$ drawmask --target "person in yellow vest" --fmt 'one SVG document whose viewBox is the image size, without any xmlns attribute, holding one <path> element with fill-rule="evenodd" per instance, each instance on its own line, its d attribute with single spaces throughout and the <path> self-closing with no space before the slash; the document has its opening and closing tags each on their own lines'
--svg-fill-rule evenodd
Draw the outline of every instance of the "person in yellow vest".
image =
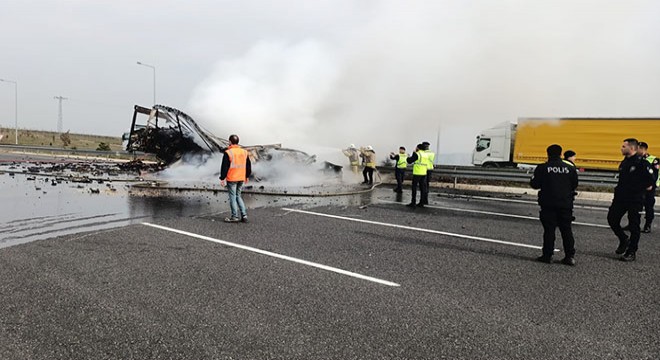
<svg viewBox="0 0 660 360">
<path fill-rule="evenodd" d="M 236 134 L 229 137 L 230 145 L 226 150 L 223 157 L 221 169 L 220 182 L 222 186 L 226 186 L 228 192 L 231 215 L 223 221 L 230 223 L 239 222 L 248 222 L 247 209 L 241 195 L 243 185 L 251 174 L 251 163 L 247 151 L 239 146 L 239 138 Z"/>
<path fill-rule="evenodd" d="M 575 152 L 571 150 L 568 150 L 564 152 L 564 155 L 563 162 L 570 166 L 575 167 L 576 154 Z"/>
<path fill-rule="evenodd" d="M 342 151 L 344 155 L 348 157 L 351 170 L 354 174 L 358 174 L 359 160 L 359 154 L 360 154 L 358 150 L 355 146 L 354 144 L 350 144 L 350 145 L 347 149 L 343 149 Z"/>
<path fill-rule="evenodd" d="M 398 154 L 390 153 L 390 159 L 396 161 L 395 172 L 395 177 L 397 182 L 397 186 L 393 191 L 397 193 L 402 193 L 402 187 L 405 176 L 405 172 L 407 167 L 407 156 L 405 147 L 401 146 Z"/>
<path fill-rule="evenodd" d="M 375 152 L 370 145 L 365 148 L 360 148 L 360 155 L 363 159 L 364 165 L 363 174 L 364 180 L 362 184 L 373 185 L 373 174 L 376 167 L 376 157 Z"/>
<path fill-rule="evenodd" d="M 436 154 L 430 150 L 430 143 L 425 141 L 422 144 L 427 155 L 427 169 L 428 167 L 426 178 L 426 186 L 427 192 L 430 191 L 430 182 L 431 180 L 434 167 L 435 159 Z M 424 204 L 428 206 L 428 202 Z"/>
<path fill-rule="evenodd" d="M 428 157 L 424 151 L 422 150 L 424 146 L 422 144 L 418 144 L 415 149 L 415 152 L 409 157 L 407 159 L 407 164 L 413 164 L 413 173 L 411 190 L 411 202 L 405 206 L 412 207 L 424 207 L 425 204 L 428 204 L 428 191 L 426 185 L 426 176 L 428 169 L 427 162 Z M 418 186 L 420 190 L 420 199 L 419 203 L 416 203 L 416 195 Z"/>
<path fill-rule="evenodd" d="M 654 217 L 655 194 L 656 190 L 660 184 L 659 172 L 660 166 L 660 160 L 656 157 L 648 153 L 648 144 L 640 141 L 638 154 L 651 164 L 655 181 L 650 190 L 646 191 L 644 204 L 645 214 L 645 224 L 641 231 L 644 233 L 650 233 L 652 228 L 652 224 Z"/>
</svg>

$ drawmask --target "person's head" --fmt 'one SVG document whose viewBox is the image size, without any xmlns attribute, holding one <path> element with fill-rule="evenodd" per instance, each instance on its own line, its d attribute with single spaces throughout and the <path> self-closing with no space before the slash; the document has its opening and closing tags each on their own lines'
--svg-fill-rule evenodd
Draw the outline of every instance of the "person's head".
<svg viewBox="0 0 660 360">
<path fill-rule="evenodd" d="M 648 150 L 648 144 L 644 142 L 639 142 L 638 145 L 638 149 L 637 154 L 642 156 L 647 154 Z"/>
<path fill-rule="evenodd" d="M 575 152 L 571 150 L 568 150 L 564 152 L 564 159 L 570 161 L 574 163 L 576 159 L 576 154 Z"/>
<path fill-rule="evenodd" d="M 356 149 L 356 146 L 354 144 L 350 144 L 349 147 L 349 149 Z"/>
<path fill-rule="evenodd" d="M 547 154 L 549 158 L 560 158 L 562 153 L 562 148 L 561 146 L 557 144 L 553 144 L 553 145 L 548 146 L 547 150 Z"/>
<path fill-rule="evenodd" d="M 430 144 L 430 143 L 425 141 L 421 143 L 422 147 L 420 148 L 423 150 L 429 150 Z"/>
<path fill-rule="evenodd" d="M 230 135 L 229 140 L 231 145 L 237 145 L 239 143 L 239 139 L 238 135 L 232 134 L 234 135 Z"/>
<path fill-rule="evenodd" d="M 368 145 L 365 149 L 368 151 L 373 151 L 373 147 L 370 145 Z"/>
<path fill-rule="evenodd" d="M 399 153 L 401 154 L 405 154 L 406 152 L 406 151 L 405 147 L 401 146 L 399 149 Z"/>
<path fill-rule="evenodd" d="M 621 148 L 621 152 L 623 156 L 629 157 L 635 155 L 637 151 L 638 147 L 638 140 L 634 138 L 628 138 L 624 140 L 623 141 Z"/>
<path fill-rule="evenodd" d="M 423 145 L 421 144 L 417 144 L 415 150 L 416 151 L 423 150 Z"/>
</svg>

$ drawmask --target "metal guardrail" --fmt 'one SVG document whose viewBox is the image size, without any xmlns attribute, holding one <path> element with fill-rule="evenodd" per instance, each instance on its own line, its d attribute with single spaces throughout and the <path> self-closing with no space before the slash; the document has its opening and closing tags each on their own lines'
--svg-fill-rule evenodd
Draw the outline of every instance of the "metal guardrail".
<svg viewBox="0 0 660 360">
<path fill-rule="evenodd" d="M 498 181 L 517 182 L 524 183 L 529 182 L 533 174 L 533 168 L 524 169 L 514 168 L 486 168 L 470 166 L 439 165 L 433 170 L 433 178 L 450 178 L 455 184 L 460 179 L 479 179 L 489 181 Z M 0 145 L 0 150 L 6 150 L 55 154 L 80 156 L 111 157 L 151 156 L 152 155 L 141 152 L 113 151 L 83 150 L 79 150 L 38 146 Z M 618 173 L 614 172 L 601 172 L 589 171 L 587 172 L 578 172 L 579 180 L 581 185 L 585 185 L 609 187 L 614 187 L 618 180 Z M 395 168 L 391 167 L 382 166 L 377 169 L 382 173 L 393 173 Z M 409 167 L 409 174 L 412 168 Z"/>
<path fill-rule="evenodd" d="M 489 181 L 498 181 L 519 182 L 524 183 L 529 182 L 533 174 L 534 169 L 502 168 L 485 168 L 473 166 L 459 166 L 439 165 L 433 171 L 433 178 L 451 178 L 455 184 L 460 179 L 479 179 Z M 587 172 L 578 172 L 580 185 L 585 185 L 609 187 L 614 187 L 618 180 L 618 173 L 612 172 L 600 172 L 591 171 Z M 394 173 L 394 167 L 377 167 L 381 173 Z"/>
</svg>

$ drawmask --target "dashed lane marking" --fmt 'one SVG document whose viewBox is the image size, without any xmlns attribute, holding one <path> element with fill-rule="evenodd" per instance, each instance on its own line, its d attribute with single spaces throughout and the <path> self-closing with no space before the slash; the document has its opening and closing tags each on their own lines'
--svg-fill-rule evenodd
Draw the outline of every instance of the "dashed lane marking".
<svg viewBox="0 0 660 360">
<path fill-rule="evenodd" d="M 185 231 L 159 225 L 143 222 L 142 225 L 153 227 L 159 229 L 184 235 L 221 244 L 224 245 L 248 251 L 297 263 L 336 273 L 356 278 L 389 286 L 398 287 L 400 284 L 360 274 L 337 268 L 296 258 L 256 248 L 238 244 Z"/>
<path fill-rule="evenodd" d="M 446 210 L 460 212 L 464 212 L 481 214 L 498 216 L 507 217 L 540 221 L 538 217 L 501 213 L 486 211 L 468 209 L 464 209 L 447 207 L 432 205 L 426 205 L 425 207 L 436 209 Z M 595 227 L 601 228 L 605 228 L 609 229 L 608 225 L 597 224 L 591 223 L 577 222 L 573 222 L 573 224 L 577 225 Z M 385 200 L 380 200 L 380 202 L 385 203 L 390 203 L 404 205 L 398 202 Z"/>
<path fill-rule="evenodd" d="M 292 212 L 325 217 L 343 220 L 369 224 L 396 228 L 416 231 L 437 234 L 447 236 L 473 240 L 478 241 L 498 244 L 542 250 L 542 247 L 538 246 L 488 238 L 441 231 L 395 224 L 347 217 L 322 213 L 308 211 L 288 208 L 282 208 L 282 210 Z M 557 252 L 560 250 L 556 249 L 553 251 Z"/>
<path fill-rule="evenodd" d="M 537 201 L 525 200 L 513 199 L 492 197 L 478 196 L 465 195 L 461 195 L 446 193 L 429 193 L 429 195 L 435 195 L 451 197 L 458 198 L 483 200 L 492 201 L 509 202 L 514 203 L 529 204 L 538 205 Z M 608 211 L 608 207 L 603 207 L 583 205 L 574 205 L 574 208 L 578 208 L 582 209 L 602 211 Z"/>
</svg>

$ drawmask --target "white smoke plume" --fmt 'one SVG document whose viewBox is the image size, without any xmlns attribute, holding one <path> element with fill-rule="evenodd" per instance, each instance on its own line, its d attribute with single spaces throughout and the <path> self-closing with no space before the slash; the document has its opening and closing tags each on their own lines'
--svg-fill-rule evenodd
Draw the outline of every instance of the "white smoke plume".
<svg viewBox="0 0 660 360">
<path fill-rule="evenodd" d="M 474 144 L 474 136 L 482 129 L 504 121 L 515 121 L 518 117 L 619 116 L 660 116 L 660 68 L 656 65 L 660 54 L 660 2 L 643 0 L 626 2 L 601 0 L 567 1 L 446 1 L 380 1 L 368 3 L 373 7 L 372 16 L 354 28 L 344 29 L 331 39 L 309 35 L 308 39 L 300 41 L 264 38 L 241 57 L 219 61 L 214 71 L 192 96 L 191 107 L 195 118 L 219 136 L 239 133 L 244 144 L 281 143 L 286 147 L 308 150 L 313 147 L 335 149 L 326 155 L 346 166 L 339 150 L 351 143 L 361 146 L 373 145 L 380 161 L 403 144 L 410 151 L 420 142 L 427 141 L 443 155 L 470 152 Z"/>
</svg>

